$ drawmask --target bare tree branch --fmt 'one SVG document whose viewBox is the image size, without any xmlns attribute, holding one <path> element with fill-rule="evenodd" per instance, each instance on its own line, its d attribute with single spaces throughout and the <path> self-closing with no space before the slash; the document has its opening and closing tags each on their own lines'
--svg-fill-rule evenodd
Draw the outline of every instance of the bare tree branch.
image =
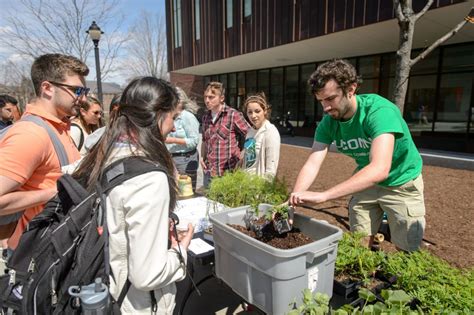
<svg viewBox="0 0 474 315">
<path fill-rule="evenodd" d="M 415 21 L 417 20 L 425 14 L 431 6 L 433 4 L 434 0 L 429 0 L 426 4 L 422 10 L 415 15 Z"/>
<path fill-rule="evenodd" d="M 34 58 L 45 53 L 61 53 L 75 56 L 86 62 L 93 49 L 93 45 L 86 32 L 90 24 L 94 19 L 106 31 L 101 42 L 107 42 L 107 45 L 101 45 L 101 52 L 103 56 L 101 60 L 101 71 L 103 78 L 117 66 L 114 62 L 118 55 L 120 47 L 126 40 L 114 41 L 109 41 L 110 29 L 117 30 L 124 19 L 118 12 L 120 0 L 17 0 L 21 14 L 15 14 L 15 12 L 9 12 L 7 20 L 7 29 L 0 37 L 0 44 L 9 47 L 18 54 Z"/>
<path fill-rule="evenodd" d="M 133 25 L 129 33 L 130 40 L 127 47 L 129 58 L 127 61 L 127 69 L 123 70 L 129 76 L 148 75 L 163 78 L 165 78 L 167 73 L 166 50 L 166 44 L 165 23 L 162 15 L 154 15 L 143 11 Z"/>
<path fill-rule="evenodd" d="M 411 0 L 393 0 L 395 7 L 399 28 L 399 43 L 396 56 L 397 58 L 394 82 L 393 101 L 403 114 L 407 92 L 410 73 L 412 66 L 427 56 L 432 51 L 448 39 L 456 34 L 466 23 L 474 20 L 473 14 L 474 8 L 471 8 L 469 15 L 449 32 L 435 42 L 414 59 L 411 59 L 411 55 L 416 22 L 429 8 L 433 1 L 429 0 L 425 6 L 418 14 L 414 14 Z"/>
<path fill-rule="evenodd" d="M 468 23 L 469 19 L 469 15 L 464 20 L 459 23 L 451 30 L 443 36 L 437 40 L 431 45 L 427 48 L 415 58 L 410 61 L 410 66 L 412 66 L 424 58 L 435 49 L 447 40 L 456 34 L 464 25 Z M 471 13 L 473 9 L 474 11 L 474 6 L 471 10 Z"/>
<path fill-rule="evenodd" d="M 405 15 L 404 17 L 401 7 L 400 2 L 399 0 L 395 0 L 393 1 L 395 9 L 395 14 L 397 18 L 398 21 L 402 21 L 405 20 Z"/>
</svg>

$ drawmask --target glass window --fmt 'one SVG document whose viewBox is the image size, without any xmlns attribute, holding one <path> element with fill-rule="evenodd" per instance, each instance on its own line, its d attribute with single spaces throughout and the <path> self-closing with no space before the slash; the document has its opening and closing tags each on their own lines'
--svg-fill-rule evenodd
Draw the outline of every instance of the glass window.
<svg viewBox="0 0 474 315">
<path fill-rule="evenodd" d="M 174 0 L 173 4 L 173 13 L 174 33 L 174 47 L 176 48 L 181 47 L 182 43 L 181 24 L 182 26 L 181 15 L 181 0 Z"/>
<path fill-rule="evenodd" d="M 285 87 L 285 114 L 287 115 L 290 122 L 293 126 L 303 126 L 303 120 L 299 124 L 298 109 L 298 66 L 293 66 L 289 67 L 286 67 L 285 76 L 286 74 Z M 303 119 L 303 117 L 300 118 Z"/>
<path fill-rule="evenodd" d="M 252 0 L 245 0 L 244 3 L 244 17 L 248 17 L 251 16 L 252 12 Z"/>
<path fill-rule="evenodd" d="M 368 78 L 372 78 L 377 77 L 379 76 L 380 68 L 380 55 L 376 56 L 363 57 L 359 59 L 359 69 L 358 74 L 362 76 L 363 79 Z"/>
<path fill-rule="evenodd" d="M 240 72 L 237 74 L 238 88 L 238 96 L 237 101 L 236 108 L 240 109 L 244 102 L 246 93 L 245 88 L 245 74 L 244 72 Z"/>
<path fill-rule="evenodd" d="M 412 132 L 423 131 L 432 131 L 433 112 L 435 108 L 436 84 L 436 75 L 426 75 L 424 76 L 414 76 L 410 78 L 408 92 L 408 96 L 405 104 L 404 113 L 404 118 Z"/>
<path fill-rule="evenodd" d="M 227 74 L 220 74 L 218 77 L 218 82 L 221 82 L 226 90 L 228 89 L 228 87 Z"/>
<path fill-rule="evenodd" d="M 411 69 L 411 75 L 422 74 L 432 73 L 436 73 L 438 68 L 439 58 L 439 49 L 435 49 L 437 50 L 432 51 L 429 55 L 417 62 Z M 423 51 L 420 50 L 412 52 L 412 57 L 410 58 L 414 58 L 419 55 L 419 54 Z"/>
<path fill-rule="evenodd" d="M 277 116 L 281 121 L 283 118 L 283 68 L 271 68 L 270 91 L 270 95 L 269 99 L 272 107 L 272 116 L 276 118 Z"/>
<path fill-rule="evenodd" d="M 396 54 L 394 53 L 390 53 L 392 54 L 388 54 L 382 55 L 381 75 L 382 77 L 393 76 L 395 75 L 396 65 Z"/>
<path fill-rule="evenodd" d="M 230 73 L 228 76 L 228 89 L 227 93 L 228 105 L 235 108 L 237 104 L 237 77 L 236 73 Z"/>
<path fill-rule="evenodd" d="M 379 87 L 379 94 L 384 97 L 392 101 L 393 101 L 394 89 L 394 84 L 395 78 L 393 77 L 382 77 L 384 78 L 380 78 Z"/>
<path fill-rule="evenodd" d="M 200 14 L 200 0 L 195 0 L 195 40 L 199 40 L 200 38 L 200 19 L 201 15 Z"/>
<path fill-rule="evenodd" d="M 233 27 L 233 0 L 226 0 L 226 27 L 229 28 Z"/>
<path fill-rule="evenodd" d="M 206 76 L 205 78 L 204 76 L 204 87 L 206 87 L 208 83 L 212 82 L 211 81 L 211 77 L 210 76 Z"/>
<path fill-rule="evenodd" d="M 316 64 L 307 64 L 301 66 L 300 77 L 300 85 L 299 89 L 300 97 L 300 103 L 298 115 L 300 120 L 302 120 L 302 127 L 314 127 L 316 118 L 319 121 L 322 117 L 322 112 L 319 113 L 318 117 L 315 116 L 318 111 L 318 107 L 314 100 L 314 96 L 312 95 L 308 86 L 307 82 L 309 78 L 316 68 Z"/>
<path fill-rule="evenodd" d="M 246 86 L 246 97 L 257 92 L 257 72 L 255 71 L 248 71 L 247 73 L 246 71 L 246 76 L 245 80 Z"/>
<path fill-rule="evenodd" d="M 361 85 L 359 87 L 357 91 L 358 94 L 374 93 L 378 93 L 379 91 L 379 79 L 377 78 L 373 79 L 363 79 L 363 81 Z"/>
<path fill-rule="evenodd" d="M 258 78 L 258 91 L 260 92 L 264 92 L 267 98 L 268 101 L 269 99 L 270 94 L 269 91 L 269 75 L 270 71 L 267 69 L 263 70 L 258 70 L 257 76 Z"/>
<path fill-rule="evenodd" d="M 443 53 L 443 71 L 457 71 L 474 70 L 474 44 L 467 44 L 467 45 L 448 47 L 444 48 Z"/>
<path fill-rule="evenodd" d="M 467 127 L 468 115 L 470 114 L 471 100 L 473 81 L 473 73 L 457 73 L 455 74 L 446 74 L 441 77 L 440 92 L 440 97 L 437 112 L 437 119 L 435 123 L 435 131 L 447 131 L 457 133 L 465 133 Z"/>
</svg>

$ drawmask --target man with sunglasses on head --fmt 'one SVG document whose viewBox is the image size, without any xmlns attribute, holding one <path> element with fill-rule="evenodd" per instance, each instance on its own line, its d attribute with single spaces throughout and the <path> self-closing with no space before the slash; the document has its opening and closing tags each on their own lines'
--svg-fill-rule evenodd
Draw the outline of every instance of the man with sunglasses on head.
<svg viewBox="0 0 474 315">
<path fill-rule="evenodd" d="M 85 101 L 89 89 L 85 87 L 85 77 L 89 72 L 88 67 L 80 60 L 72 56 L 57 54 L 48 54 L 38 57 L 34 62 L 31 69 L 31 75 L 36 97 L 27 107 L 22 119 L 11 127 L 0 139 L 0 216 L 20 212 L 24 210 L 8 243 L 10 249 L 15 249 L 21 235 L 29 221 L 43 210 L 44 204 L 56 194 L 56 181 L 62 174 L 61 165 L 65 163 L 72 163 L 79 159 L 80 155 L 69 134 L 70 126 L 69 117 L 76 115 L 81 103 Z M 43 126 L 25 118 L 31 114 L 40 118 L 47 124 Z M 57 138 L 64 148 L 61 155 L 55 148 L 52 138 Z M 52 136 L 47 132 L 53 132 L 57 137 Z"/>
</svg>

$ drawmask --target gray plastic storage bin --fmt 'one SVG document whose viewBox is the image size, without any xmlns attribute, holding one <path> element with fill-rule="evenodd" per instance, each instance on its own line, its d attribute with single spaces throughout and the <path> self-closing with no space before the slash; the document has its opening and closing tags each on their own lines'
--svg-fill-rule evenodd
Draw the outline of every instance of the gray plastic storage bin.
<svg viewBox="0 0 474 315">
<path fill-rule="evenodd" d="M 213 236 L 215 251 L 215 269 L 217 277 L 221 279 L 246 301 L 256 306 L 268 314 L 284 314 L 290 310 L 290 303 L 295 302 L 300 306 L 302 298 L 302 289 L 308 288 L 315 292 L 325 293 L 331 297 L 333 288 L 334 269 L 338 242 L 342 237 L 342 231 L 338 228 L 325 222 L 320 221 L 295 213 L 294 220 L 294 226 L 317 241 L 297 248 L 286 250 L 275 248 L 248 236 L 234 229 L 226 224 L 236 224 L 244 226 L 243 217 L 248 206 L 211 214 L 210 219 L 213 225 Z"/>
</svg>

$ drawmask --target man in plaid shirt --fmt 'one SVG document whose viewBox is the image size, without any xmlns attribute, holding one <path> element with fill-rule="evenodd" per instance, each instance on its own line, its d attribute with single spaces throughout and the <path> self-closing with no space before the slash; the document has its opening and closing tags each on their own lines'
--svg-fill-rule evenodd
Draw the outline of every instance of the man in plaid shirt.
<svg viewBox="0 0 474 315">
<path fill-rule="evenodd" d="M 202 157 L 200 162 L 204 172 L 204 186 L 206 187 L 212 177 L 223 175 L 225 171 L 234 169 L 239 161 L 242 147 L 247 132 L 250 127 L 241 112 L 234 109 L 225 104 L 225 90 L 221 82 L 210 82 L 207 86 L 204 95 L 204 100 L 208 111 L 202 116 L 203 138 L 201 152 Z"/>
</svg>

